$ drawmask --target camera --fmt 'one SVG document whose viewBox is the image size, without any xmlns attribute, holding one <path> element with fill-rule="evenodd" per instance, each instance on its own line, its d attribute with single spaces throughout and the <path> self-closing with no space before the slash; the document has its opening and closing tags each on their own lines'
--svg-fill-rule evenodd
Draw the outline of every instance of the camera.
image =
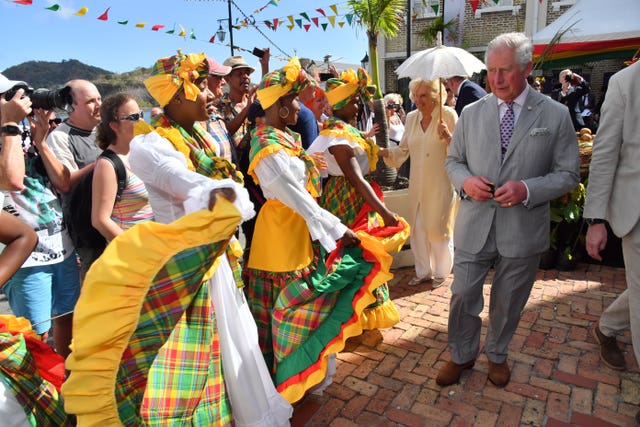
<svg viewBox="0 0 640 427">
<path fill-rule="evenodd" d="M 327 72 L 320 72 L 319 75 L 320 81 L 326 81 L 334 76 L 332 75 L 334 74 Z"/>
<path fill-rule="evenodd" d="M 400 111 L 401 107 L 401 105 L 399 104 L 392 103 L 387 105 L 387 108 L 392 109 L 397 112 Z"/>
<path fill-rule="evenodd" d="M 64 109 L 72 104 L 71 93 L 71 88 L 68 86 L 58 89 L 52 90 L 42 88 L 34 90 L 33 88 L 25 85 L 17 85 L 5 92 L 5 98 L 7 101 L 11 100 L 19 89 L 24 89 L 24 96 L 30 97 L 33 109 L 41 108 L 46 110 L 50 110 L 54 108 Z"/>
<path fill-rule="evenodd" d="M 574 75 L 570 73 L 565 75 L 565 81 L 569 83 L 571 83 L 573 76 Z"/>
<path fill-rule="evenodd" d="M 264 50 L 260 49 L 256 47 L 255 46 L 252 52 L 253 55 L 259 58 L 262 58 L 264 55 Z"/>
</svg>

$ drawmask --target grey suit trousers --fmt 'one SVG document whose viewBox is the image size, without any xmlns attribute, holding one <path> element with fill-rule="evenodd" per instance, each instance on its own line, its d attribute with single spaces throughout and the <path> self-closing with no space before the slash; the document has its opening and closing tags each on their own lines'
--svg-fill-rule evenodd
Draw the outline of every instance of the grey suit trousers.
<svg viewBox="0 0 640 427">
<path fill-rule="evenodd" d="M 484 305 L 483 286 L 490 268 L 494 266 L 495 270 L 490 293 L 489 318 L 484 350 L 489 360 L 495 363 L 503 363 L 507 357 L 509 343 L 517 327 L 537 274 L 540 254 L 519 258 L 513 258 L 499 254 L 495 245 L 495 220 L 485 244 L 480 253 L 474 254 L 455 248 L 454 280 L 451 288 L 452 294 L 448 325 L 448 336 L 452 362 L 462 364 L 474 359 L 478 356 L 482 322 L 480 315 Z"/>
<path fill-rule="evenodd" d="M 622 246 L 626 272 L 627 289 L 602 313 L 599 323 L 600 328 L 603 333 L 608 336 L 621 333 L 630 328 L 634 353 L 637 361 L 640 361 L 640 221 L 634 227 L 631 232 L 622 238 Z"/>
</svg>

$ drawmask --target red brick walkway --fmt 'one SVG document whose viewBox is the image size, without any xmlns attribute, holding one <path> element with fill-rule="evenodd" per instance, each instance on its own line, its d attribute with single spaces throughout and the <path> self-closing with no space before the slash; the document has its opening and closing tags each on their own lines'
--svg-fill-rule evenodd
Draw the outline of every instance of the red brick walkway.
<svg viewBox="0 0 640 427">
<path fill-rule="evenodd" d="M 590 330 L 602 311 L 625 287 L 624 270 L 580 263 L 573 272 L 540 271 L 518 329 L 510 345 L 509 361 L 512 372 L 511 383 L 504 389 L 497 388 L 487 381 L 487 358 L 480 356 L 473 370 L 464 372 L 460 384 L 444 388 L 437 386 L 435 380 L 439 367 L 449 358 L 447 347 L 447 326 L 450 278 L 443 287 L 432 291 L 429 284 L 412 287 L 406 285 L 412 276 L 413 268 L 399 269 L 390 285 L 392 297 L 401 314 L 401 322 L 392 329 L 369 334 L 352 341 L 338 357 L 337 373 L 332 384 L 322 396 L 308 396 L 296 405 L 292 426 L 499 426 L 635 426 L 634 416 L 640 403 L 640 380 L 628 333 L 620 338 L 630 370 L 625 372 L 612 371 L 600 362 L 597 347 Z M 488 306 L 489 287 L 485 285 L 485 309 L 482 313 L 485 331 Z"/>
</svg>

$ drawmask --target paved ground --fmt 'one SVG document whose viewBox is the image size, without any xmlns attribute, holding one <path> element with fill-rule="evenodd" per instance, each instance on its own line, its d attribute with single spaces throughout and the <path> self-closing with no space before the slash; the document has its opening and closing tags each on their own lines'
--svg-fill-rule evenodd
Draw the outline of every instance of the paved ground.
<svg viewBox="0 0 640 427">
<path fill-rule="evenodd" d="M 612 371 L 599 361 L 596 344 L 590 330 L 602 311 L 625 287 L 623 269 L 580 264 L 573 272 L 540 271 L 530 299 L 510 348 L 511 382 L 505 389 L 498 389 L 486 380 L 487 359 L 481 355 L 473 370 L 464 373 L 460 384 L 443 388 L 434 382 L 439 368 L 447 358 L 447 325 L 450 279 L 440 288 L 432 291 L 427 283 L 414 288 L 405 285 L 412 278 L 413 268 L 398 269 L 391 285 L 391 295 L 400 311 L 402 321 L 393 328 L 377 333 L 370 333 L 349 342 L 346 350 L 338 356 L 338 367 L 334 382 L 322 396 L 309 396 L 296 405 L 292 426 L 517 426 L 524 425 L 553 427 L 566 426 L 635 426 L 634 417 L 640 403 L 640 378 L 627 333 L 620 338 L 630 367 L 628 372 Z M 0 296 L 0 314 L 9 312 L 4 296 Z M 485 286 L 485 319 L 487 314 L 489 286 Z"/>
<path fill-rule="evenodd" d="M 447 324 L 450 280 L 441 288 L 432 291 L 427 284 L 413 288 L 406 285 L 412 276 L 412 268 L 398 269 L 391 285 L 391 295 L 400 311 L 402 321 L 393 328 L 349 342 L 346 350 L 338 356 L 337 375 L 323 396 L 308 396 L 296 405 L 292 426 L 442 426 L 635 426 L 634 417 L 640 403 L 640 378 L 628 334 L 620 338 L 630 370 L 626 372 L 613 371 L 601 363 L 591 329 L 601 312 L 625 287 L 623 269 L 580 264 L 573 272 L 540 271 L 518 329 L 511 343 L 509 360 L 512 373 L 511 383 L 505 389 L 498 389 L 487 381 L 487 358 L 481 355 L 473 370 L 464 373 L 460 384 L 444 388 L 437 386 L 435 380 L 439 367 L 449 358 L 447 347 Z M 489 286 L 485 286 L 485 310 L 482 315 L 486 325 Z"/>
</svg>

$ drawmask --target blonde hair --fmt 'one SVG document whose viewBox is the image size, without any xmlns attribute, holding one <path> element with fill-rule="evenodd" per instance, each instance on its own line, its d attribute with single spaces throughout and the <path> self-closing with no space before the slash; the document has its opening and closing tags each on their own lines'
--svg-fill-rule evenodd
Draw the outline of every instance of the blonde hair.
<svg viewBox="0 0 640 427">
<path fill-rule="evenodd" d="M 425 85 L 430 89 L 431 100 L 438 102 L 438 96 L 440 99 L 440 104 L 444 105 L 446 101 L 447 97 L 446 87 L 438 79 L 430 80 L 425 80 L 421 78 L 415 78 L 410 81 L 409 86 L 409 97 L 412 102 L 415 102 L 415 94 L 420 86 Z"/>
<path fill-rule="evenodd" d="M 403 99 L 401 95 L 397 93 L 389 93 L 384 96 L 383 100 L 386 105 L 390 102 L 394 104 L 397 104 L 402 105 L 403 103 Z"/>
</svg>

